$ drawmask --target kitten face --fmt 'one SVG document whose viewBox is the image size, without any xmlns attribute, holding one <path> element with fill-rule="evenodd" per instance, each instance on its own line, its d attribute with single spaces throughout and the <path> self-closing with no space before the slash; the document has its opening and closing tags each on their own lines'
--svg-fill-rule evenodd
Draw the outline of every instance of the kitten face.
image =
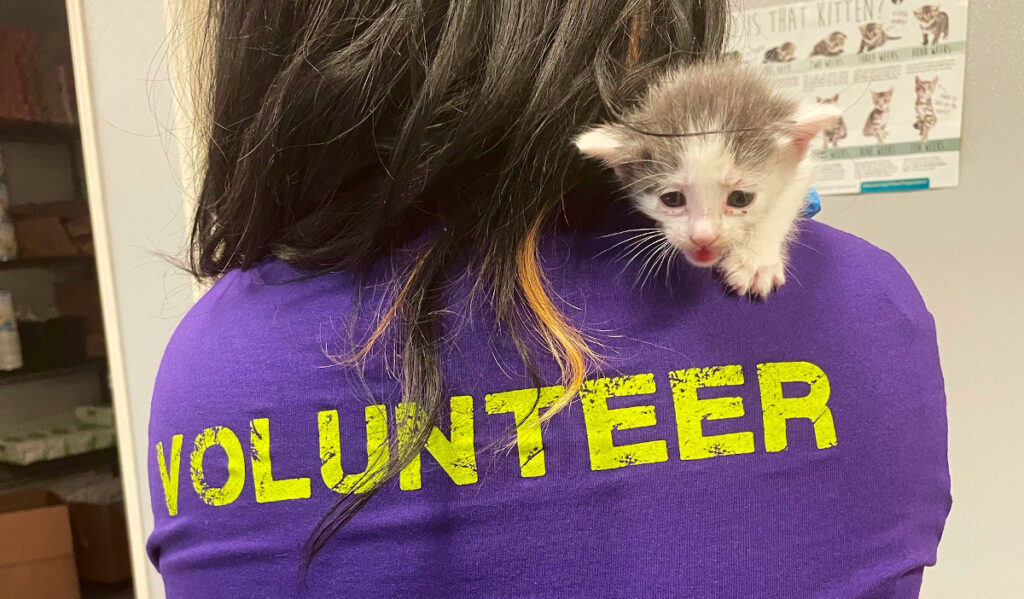
<svg viewBox="0 0 1024 599">
<path fill-rule="evenodd" d="M 918 77 L 915 77 L 915 87 L 916 93 L 919 99 L 930 99 L 932 96 L 938 81 L 938 77 L 936 77 L 931 80 L 923 80 Z"/>
<path fill-rule="evenodd" d="M 593 128 L 576 139 L 577 148 L 586 156 L 597 158 L 613 168 L 638 209 L 657 223 L 668 242 L 680 250 L 692 265 L 711 267 L 726 257 L 742 255 L 765 229 L 784 229 L 778 239 L 785 237 L 801 206 L 809 178 L 807 151 L 810 141 L 833 122 L 839 113 L 838 107 L 813 104 L 801 106 L 794 100 L 777 92 L 762 77 L 743 65 L 711 65 L 686 69 L 654 86 L 640 106 L 623 120 L 631 125 L 611 124 Z M 680 134 L 687 136 L 656 136 L 637 131 Z"/>
<path fill-rule="evenodd" d="M 914 11 L 914 15 L 921 23 L 926 25 L 931 23 L 931 22 L 935 17 L 938 10 L 938 6 L 926 5 Z"/>
<path fill-rule="evenodd" d="M 879 92 L 873 91 L 871 92 L 874 105 L 877 110 L 888 111 L 893 93 L 893 89 Z"/>
<path fill-rule="evenodd" d="M 632 196 L 637 208 L 660 225 L 668 242 L 682 251 L 688 261 L 697 266 L 712 266 L 726 253 L 745 240 L 770 209 L 774 198 L 789 177 L 793 176 L 796 165 L 783 157 L 781 143 L 766 138 L 756 151 L 765 158 L 752 162 L 741 162 L 719 135 L 679 139 L 671 153 L 642 169 L 622 170 L 620 177 Z"/>
<path fill-rule="evenodd" d="M 885 36 L 886 34 L 881 23 L 874 22 L 870 22 L 865 24 L 860 25 L 862 36 L 865 40 L 873 40 L 881 36 Z"/>
</svg>

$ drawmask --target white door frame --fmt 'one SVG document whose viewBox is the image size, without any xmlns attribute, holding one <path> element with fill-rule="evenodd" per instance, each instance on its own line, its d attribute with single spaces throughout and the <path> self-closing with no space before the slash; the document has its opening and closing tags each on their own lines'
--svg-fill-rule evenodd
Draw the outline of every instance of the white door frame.
<svg viewBox="0 0 1024 599">
<path fill-rule="evenodd" d="M 118 2 L 66 1 L 85 175 L 107 347 L 135 592 L 139 599 L 161 599 L 164 595 L 162 580 L 148 560 L 144 547 L 152 521 L 148 472 L 152 458 L 148 440 L 149 405 L 160 357 L 180 317 L 190 308 L 194 296 L 189 277 L 160 258 L 159 254 L 181 255 L 187 236 L 187 214 L 176 133 L 178 118 L 168 74 L 167 8 L 162 0 Z"/>
<path fill-rule="evenodd" d="M 132 407 L 129 399 L 121 332 L 118 316 L 118 302 L 114 281 L 113 261 L 106 217 L 107 211 L 99 159 L 99 149 L 96 131 L 96 114 L 93 106 L 85 23 L 82 10 L 82 0 L 66 0 L 82 149 L 82 153 L 101 302 L 113 406 L 116 416 L 116 428 L 126 517 L 136 598 L 147 599 L 151 597 L 145 574 L 148 564 L 144 548 L 145 533 L 143 525 L 140 489 L 148 488 L 147 482 L 140 479 L 134 466 L 136 460 L 131 417 Z"/>
</svg>

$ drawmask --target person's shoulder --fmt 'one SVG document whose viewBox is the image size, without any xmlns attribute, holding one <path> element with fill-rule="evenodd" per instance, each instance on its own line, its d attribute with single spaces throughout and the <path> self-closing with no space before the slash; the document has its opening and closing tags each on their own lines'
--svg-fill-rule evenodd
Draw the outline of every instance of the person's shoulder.
<svg viewBox="0 0 1024 599">
<path fill-rule="evenodd" d="M 801 247 L 828 258 L 827 262 L 839 269 L 862 269 L 875 271 L 879 276 L 876 280 L 914 286 L 905 269 L 892 254 L 855 235 L 815 220 L 800 220 L 798 224 L 793 253 L 800 253 Z"/>
<path fill-rule="evenodd" d="M 819 292 L 840 300 L 849 305 L 877 309 L 890 308 L 930 328 L 932 320 L 919 290 L 904 266 L 890 253 L 861 238 L 817 221 L 807 220 L 800 222 L 797 233 L 791 245 L 791 263 L 795 285 L 813 285 Z"/>
<path fill-rule="evenodd" d="M 280 302 L 283 296 L 301 292 L 297 287 L 303 285 L 299 275 L 277 260 L 269 259 L 247 269 L 235 269 L 227 272 L 218 279 L 202 294 L 181 319 L 168 344 L 167 354 L 190 353 L 190 346 L 197 342 L 220 339 L 239 334 L 250 335 L 258 331 L 249 329 L 258 324 L 263 310 Z M 289 282 L 289 273 L 296 280 Z"/>
<path fill-rule="evenodd" d="M 165 349 L 157 377 L 157 395 L 166 390 L 194 386 L 212 378 L 225 378 L 240 369 L 251 373 L 255 364 L 268 361 L 273 354 L 286 355 L 296 345 L 303 342 L 316 343 L 317 329 L 333 316 L 345 317 L 352 302 L 352 277 L 343 272 L 311 277 L 275 259 L 268 259 L 247 270 L 233 269 L 216 281 L 188 311 L 178 324 Z"/>
</svg>

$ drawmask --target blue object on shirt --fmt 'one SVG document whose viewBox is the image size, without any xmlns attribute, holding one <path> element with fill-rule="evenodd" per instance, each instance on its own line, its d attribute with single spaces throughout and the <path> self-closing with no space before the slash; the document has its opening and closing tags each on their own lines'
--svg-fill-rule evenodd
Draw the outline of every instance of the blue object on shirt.
<svg viewBox="0 0 1024 599">
<path fill-rule="evenodd" d="M 811 188 L 805 198 L 805 202 L 802 214 L 803 218 L 812 218 L 821 211 L 820 195 L 815 188 Z"/>
</svg>

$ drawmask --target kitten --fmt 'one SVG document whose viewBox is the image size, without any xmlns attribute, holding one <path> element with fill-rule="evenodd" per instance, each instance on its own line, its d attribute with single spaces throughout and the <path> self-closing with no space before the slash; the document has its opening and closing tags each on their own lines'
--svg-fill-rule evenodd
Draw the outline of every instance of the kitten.
<svg viewBox="0 0 1024 599">
<path fill-rule="evenodd" d="M 930 80 L 923 80 L 919 77 L 915 76 L 916 103 L 915 108 L 917 118 L 913 126 L 919 131 L 921 137 L 921 141 L 927 141 L 929 130 L 937 124 L 937 118 L 932 102 L 932 97 L 935 89 L 938 83 L 938 76 Z"/>
<path fill-rule="evenodd" d="M 888 90 L 879 92 L 871 91 L 874 108 L 869 115 L 864 127 L 863 134 L 867 137 L 875 137 L 879 143 L 884 143 L 888 134 L 887 130 L 887 126 L 894 87 Z"/>
<path fill-rule="evenodd" d="M 847 35 L 840 31 L 834 31 L 828 36 L 817 43 L 813 49 L 811 56 L 827 56 L 832 57 L 837 56 L 843 53 Z"/>
<path fill-rule="evenodd" d="M 842 116 L 838 116 L 834 123 L 823 132 L 824 144 L 824 149 L 829 149 L 830 143 L 833 148 L 838 147 L 838 142 L 847 137 L 847 130 L 845 122 Z M 838 105 L 839 99 L 839 95 L 837 94 L 829 98 L 825 98 L 817 97 L 817 103 L 827 105 Z"/>
<path fill-rule="evenodd" d="M 897 40 L 902 38 L 890 35 L 885 31 L 880 23 L 872 22 L 860 26 L 862 38 L 859 54 L 881 47 L 889 40 Z"/>
<path fill-rule="evenodd" d="M 808 150 L 813 138 L 832 124 L 840 113 L 833 105 L 803 104 L 775 89 L 760 71 L 737 63 L 710 63 L 674 69 L 650 87 L 642 101 L 619 122 L 592 127 L 574 140 L 582 155 L 598 159 L 613 168 L 639 210 L 656 222 L 661 250 L 671 252 L 673 246 L 695 267 L 718 267 L 730 287 L 738 293 L 765 297 L 784 282 L 788 244 L 809 186 L 812 161 Z"/>
<path fill-rule="evenodd" d="M 796 59 L 796 47 L 794 43 L 790 42 L 786 42 L 779 46 L 771 48 L 764 54 L 764 63 L 779 63 L 790 62 Z"/>
<path fill-rule="evenodd" d="M 923 45 L 929 45 L 929 34 L 932 35 L 932 45 L 937 44 L 941 39 L 949 37 L 949 18 L 948 13 L 939 10 L 939 6 L 935 5 L 924 5 L 919 9 L 914 11 L 914 15 L 918 19 L 923 35 Z"/>
</svg>

